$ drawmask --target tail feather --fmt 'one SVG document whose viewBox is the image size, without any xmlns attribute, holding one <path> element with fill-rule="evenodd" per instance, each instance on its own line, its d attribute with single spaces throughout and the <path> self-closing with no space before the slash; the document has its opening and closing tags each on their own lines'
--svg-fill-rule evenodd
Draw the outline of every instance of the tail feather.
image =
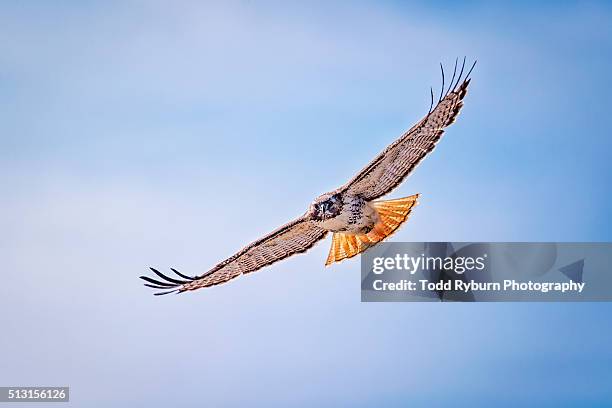
<svg viewBox="0 0 612 408">
<path fill-rule="evenodd" d="M 416 203 L 420 195 L 416 194 L 408 197 L 398 199 L 372 202 L 372 205 L 378 213 L 379 219 L 371 231 L 366 234 L 359 234 L 333 233 L 332 243 L 326 263 L 326 266 L 355 256 L 392 235 L 407 219 Z"/>
</svg>

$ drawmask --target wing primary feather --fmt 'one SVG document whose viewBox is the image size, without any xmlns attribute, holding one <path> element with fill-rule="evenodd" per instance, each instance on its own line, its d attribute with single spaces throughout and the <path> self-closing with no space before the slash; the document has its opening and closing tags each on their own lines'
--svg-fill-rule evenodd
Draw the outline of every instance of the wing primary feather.
<svg viewBox="0 0 612 408">
<path fill-rule="evenodd" d="M 175 269 L 174 268 L 170 268 L 174 273 L 181 277 L 190 281 L 197 279 L 196 277 L 190 277 L 185 275 L 181 273 Z"/>
<path fill-rule="evenodd" d="M 428 113 L 428 114 L 431 113 L 433 106 L 433 89 L 434 88 L 430 87 L 430 91 L 431 99 L 430 107 Z"/>
<path fill-rule="evenodd" d="M 156 289 L 168 289 L 169 287 L 157 285 L 148 284 L 144 284 L 144 286 Z"/>
<path fill-rule="evenodd" d="M 151 267 L 150 268 L 155 274 L 161 278 L 173 283 L 178 284 L 180 285 L 185 284 L 190 282 L 190 280 L 186 281 L 183 281 L 172 278 L 167 276 L 163 274 L 157 270 Z"/>
<path fill-rule="evenodd" d="M 162 292 L 154 293 L 155 296 L 159 296 L 168 294 L 173 293 L 180 293 L 178 289 L 176 289 L 174 290 Z"/>
<path fill-rule="evenodd" d="M 442 85 L 440 94 L 438 104 L 442 99 L 442 97 L 444 92 L 445 82 L 445 78 L 444 71 L 442 63 L 440 63 L 441 72 L 442 80 Z"/>
<path fill-rule="evenodd" d="M 454 91 L 460 82 L 461 80 L 462 75 L 464 71 L 466 59 L 466 56 L 464 56 L 461 69 L 458 77 L 457 80 L 456 84 L 452 87 L 453 91 Z"/>
<path fill-rule="evenodd" d="M 458 57 L 457 56 L 455 61 L 453 73 L 449 86 L 449 87 L 445 95 L 445 97 L 446 97 L 452 88 L 452 83 L 453 85 L 456 74 L 458 61 Z"/>
<path fill-rule="evenodd" d="M 150 278 L 146 276 L 140 276 L 140 279 L 142 279 L 148 282 L 153 284 L 162 286 L 170 288 L 172 287 L 176 287 L 178 285 L 174 284 L 165 282 L 161 282 L 154 279 Z"/>
<path fill-rule="evenodd" d="M 469 77 L 477 62 L 477 60 L 475 60 L 468 72 L 465 78 L 466 81 L 469 80 Z"/>
</svg>

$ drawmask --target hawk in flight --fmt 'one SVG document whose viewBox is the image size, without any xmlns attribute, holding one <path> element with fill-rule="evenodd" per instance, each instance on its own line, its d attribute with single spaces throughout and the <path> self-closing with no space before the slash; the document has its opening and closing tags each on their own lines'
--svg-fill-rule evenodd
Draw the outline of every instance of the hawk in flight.
<svg viewBox="0 0 612 408">
<path fill-rule="evenodd" d="M 378 200 L 399 185 L 434 147 L 441 137 L 445 128 L 454 122 L 462 107 L 470 80 L 469 76 L 475 65 L 475 61 L 463 79 L 465 57 L 457 78 L 457 60 L 450 84 L 445 93 L 444 72 L 442 68 L 442 87 L 438 101 L 434 108 L 433 89 L 431 93 L 431 104 L 427 115 L 390 145 L 346 184 L 331 192 L 321 195 L 312 202 L 306 213 L 250 244 L 232 256 L 218 264 L 202 275 L 191 277 L 171 269 L 177 276 L 171 277 L 151 268 L 160 280 L 141 275 L 147 287 L 163 290 L 155 295 L 194 290 L 224 283 L 241 275 L 255 271 L 296 254 L 305 252 L 329 233 L 334 233 L 326 265 L 352 257 L 392 235 L 407 219 L 417 202 L 419 194 L 392 200 Z"/>
</svg>

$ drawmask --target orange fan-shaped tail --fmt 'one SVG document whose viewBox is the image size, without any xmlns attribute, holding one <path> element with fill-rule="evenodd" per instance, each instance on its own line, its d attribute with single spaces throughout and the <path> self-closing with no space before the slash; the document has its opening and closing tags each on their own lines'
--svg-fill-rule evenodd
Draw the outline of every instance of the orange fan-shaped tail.
<svg viewBox="0 0 612 408">
<path fill-rule="evenodd" d="M 366 234 L 359 234 L 337 233 L 333 233 L 332 243 L 326 263 L 326 266 L 357 255 L 365 250 L 390 236 L 398 229 L 400 225 L 406 221 L 417 201 L 419 193 L 411 196 L 398 199 L 372 202 L 371 204 L 378 213 L 379 219 L 371 231 Z"/>
</svg>

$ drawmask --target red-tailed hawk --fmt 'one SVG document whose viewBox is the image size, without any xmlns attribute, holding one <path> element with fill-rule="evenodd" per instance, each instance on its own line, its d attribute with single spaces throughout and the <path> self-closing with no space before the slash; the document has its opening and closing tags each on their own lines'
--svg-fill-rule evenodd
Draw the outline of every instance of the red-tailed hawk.
<svg viewBox="0 0 612 408">
<path fill-rule="evenodd" d="M 168 277 L 152 267 L 151 269 L 161 280 L 141 276 L 148 287 L 164 290 L 155 295 L 194 290 L 223 283 L 244 274 L 256 271 L 275 262 L 306 251 L 329 233 L 333 233 L 332 243 L 326 265 L 353 257 L 390 236 L 407 219 L 417 202 L 418 194 L 394 200 L 376 201 L 398 186 L 436 145 L 443 133 L 445 128 L 454 122 L 463 104 L 474 63 L 462 81 L 465 59 L 456 80 L 457 62 L 448 88 L 445 93 L 444 74 L 442 69 L 442 87 L 438 103 L 433 108 L 433 90 L 431 94 L 431 105 L 427 115 L 382 152 L 346 184 L 339 188 L 316 198 L 306 213 L 247 246 L 229 258 L 218 264 L 202 275 L 191 277 L 172 269 L 177 277 Z"/>
</svg>

